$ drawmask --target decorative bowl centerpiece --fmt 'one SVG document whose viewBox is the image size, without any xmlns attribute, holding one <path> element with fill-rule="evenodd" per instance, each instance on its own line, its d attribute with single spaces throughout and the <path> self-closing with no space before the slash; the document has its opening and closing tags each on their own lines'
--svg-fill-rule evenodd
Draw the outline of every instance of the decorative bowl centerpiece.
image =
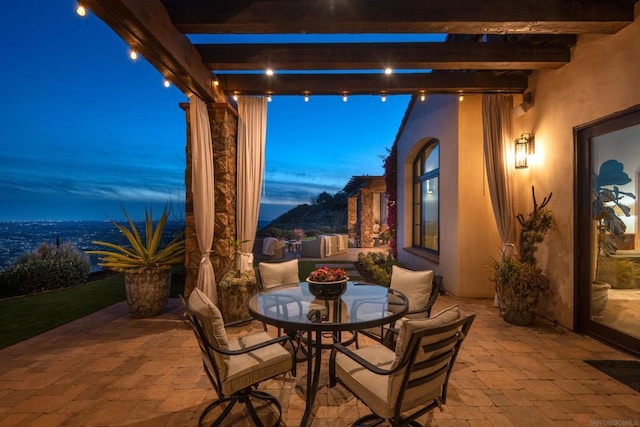
<svg viewBox="0 0 640 427">
<path fill-rule="evenodd" d="M 347 283 L 349 279 L 344 269 L 340 268 L 330 268 L 327 266 L 314 270 L 306 279 L 310 293 L 319 299 L 334 299 L 338 298 L 346 291 Z"/>
</svg>

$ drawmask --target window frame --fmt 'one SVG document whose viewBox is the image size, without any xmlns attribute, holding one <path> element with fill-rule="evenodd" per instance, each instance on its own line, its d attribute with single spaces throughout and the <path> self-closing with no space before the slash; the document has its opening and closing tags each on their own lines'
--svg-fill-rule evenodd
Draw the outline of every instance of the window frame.
<svg viewBox="0 0 640 427">
<path fill-rule="evenodd" d="M 439 182 L 440 176 L 440 158 L 439 154 L 440 142 L 438 139 L 429 139 L 415 156 L 412 163 L 412 180 L 411 193 L 412 215 L 411 240 L 411 247 L 416 250 L 423 251 L 436 256 L 440 255 L 440 203 L 439 190 L 440 186 Z M 435 178 L 438 180 L 437 209 L 436 207 L 437 216 L 435 220 L 437 224 L 436 236 L 438 237 L 437 244 L 437 249 L 427 246 L 423 231 L 426 226 L 426 221 L 424 221 L 424 204 L 422 199 L 427 183 Z M 425 161 L 438 149 L 437 167 L 426 172 L 424 170 Z"/>
</svg>

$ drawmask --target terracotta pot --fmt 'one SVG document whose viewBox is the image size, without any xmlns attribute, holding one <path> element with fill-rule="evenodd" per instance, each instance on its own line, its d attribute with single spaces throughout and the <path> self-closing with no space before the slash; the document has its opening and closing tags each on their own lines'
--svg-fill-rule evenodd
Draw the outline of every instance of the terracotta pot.
<svg viewBox="0 0 640 427">
<path fill-rule="evenodd" d="M 164 269 L 162 270 L 152 270 L 140 273 L 125 273 L 125 285 L 127 302 L 131 311 L 135 317 L 150 317 L 158 315 L 164 312 L 167 306 L 169 295 L 171 280 L 171 269 Z"/>
</svg>

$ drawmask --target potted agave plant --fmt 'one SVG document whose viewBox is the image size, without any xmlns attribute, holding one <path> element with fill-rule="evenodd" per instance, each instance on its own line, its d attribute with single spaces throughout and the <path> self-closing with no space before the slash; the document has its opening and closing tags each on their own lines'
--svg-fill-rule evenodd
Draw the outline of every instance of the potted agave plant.
<svg viewBox="0 0 640 427">
<path fill-rule="evenodd" d="M 171 281 L 171 267 L 184 262 L 185 245 L 184 238 L 184 233 L 179 233 L 167 246 L 161 247 L 161 240 L 170 211 L 166 206 L 154 229 L 154 223 L 151 210 L 145 209 L 144 239 L 123 206 L 123 211 L 129 227 L 111 220 L 113 224 L 126 238 L 130 246 L 121 246 L 113 243 L 101 241 L 93 241 L 95 245 L 103 246 L 109 250 L 93 250 L 86 253 L 99 255 L 99 266 L 115 271 L 124 273 L 127 302 L 133 314 L 137 317 L 148 317 L 161 314 L 167 306 Z"/>
</svg>

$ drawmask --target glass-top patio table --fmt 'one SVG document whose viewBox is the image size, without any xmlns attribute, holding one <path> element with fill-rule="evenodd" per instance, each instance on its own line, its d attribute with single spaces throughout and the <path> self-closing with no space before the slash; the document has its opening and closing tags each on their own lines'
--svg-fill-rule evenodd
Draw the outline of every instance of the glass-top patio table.
<svg viewBox="0 0 640 427">
<path fill-rule="evenodd" d="M 353 331 L 375 327 L 390 323 L 402 317 L 408 309 L 408 303 L 406 297 L 398 291 L 379 285 L 348 282 L 345 291 L 340 297 L 333 299 L 319 299 L 312 295 L 306 282 L 302 282 L 298 284 L 284 285 L 259 292 L 248 301 L 248 308 L 251 315 L 258 320 L 293 333 L 295 331 L 308 331 L 307 338 L 300 341 L 308 345 L 306 353 L 308 355 L 305 404 L 305 411 L 301 423 L 303 427 L 310 425 L 311 412 L 318 388 L 322 349 L 333 346 L 321 343 L 323 332 L 330 332 L 334 342 L 341 342 L 342 332 Z M 312 369 L 311 358 L 315 358 Z M 352 338 L 345 343 L 352 343 Z"/>
</svg>

